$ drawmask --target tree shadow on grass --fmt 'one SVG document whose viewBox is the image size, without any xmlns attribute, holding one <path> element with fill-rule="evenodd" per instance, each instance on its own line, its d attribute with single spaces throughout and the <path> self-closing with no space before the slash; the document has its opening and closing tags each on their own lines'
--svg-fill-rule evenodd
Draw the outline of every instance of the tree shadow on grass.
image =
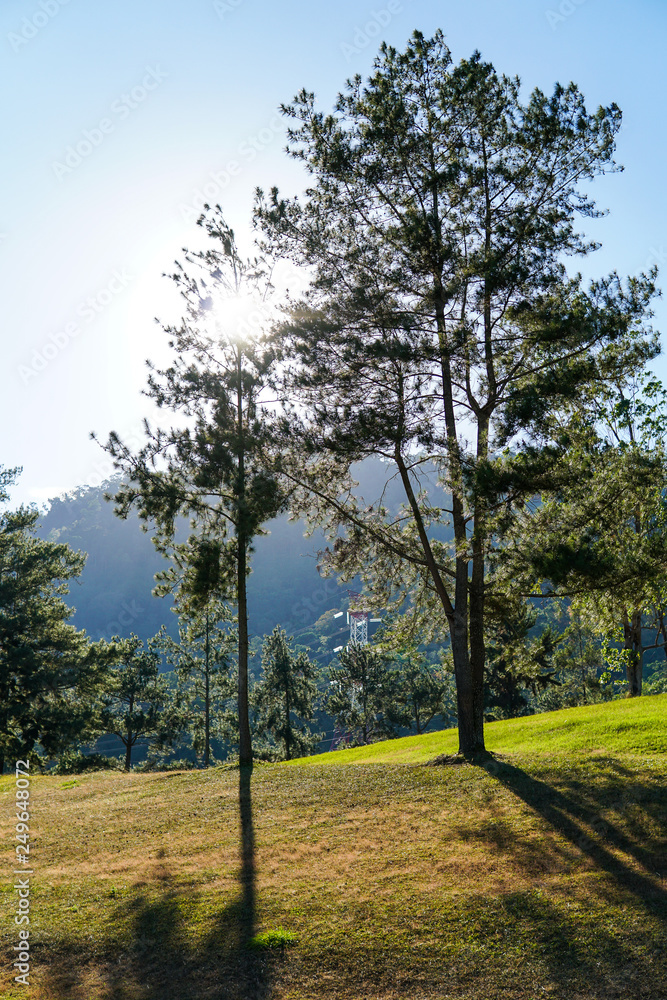
<svg viewBox="0 0 667 1000">
<path fill-rule="evenodd" d="M 480 766 L 507 788 L 594 862 L 596 866 L 614 875 L 618 881 L 644 898 L 660 900 L 662 906 L 667 900 L 667 892 L 652 880 L 654 876 L 664 874 L 667 858 L 664 851 L 664 817 L 667 813 L 667 788 L 657 790 L 638 780 L 620 792 L 617 783 L 599 782 L 589 786 L 573 777 L 568 783 L 559 773 L 559 784 L 564 784 L 568 791 L 561 791 L 547 782 L 534 777 L 514 765 L 491 758 L 481 762 Z M 640 803 L 647 818 L 662 819 L 663 837 L 656 843 L 646 845 L 644 828 L 628 814 L 630 808 Z M 624 823 L 614 822 L 611 815 L 624 813 Z M 629 780 L 633 772 L 625 772 L 624 778 Z"/>
<path fill-rule="evenodd" d="M 638 779 L 634 773 L 605 759 L 602 763 L 627 783 L 619 789 L 618 781 L 601 775 L 598 781 L 588 784 L 574 774 L 568 778 L 559 772 L 559 789 L 513 765 L 490 757 L 477 762 L 487 773 L 520 799 L 568 843 L 570 850 L 587 859 L 592 869 L 603 876 L 584 888 L 586 906 L 581 906 L 573 892 L 574 902 L 568 903 L 566 894 L 549 899 L 541 889 L 505 896 L 502 906 L 508 911 L 502 923 L 514 912 L 523 927 L 529 927 L 555 983 L 587 985 L 587 996 L 606 997 L 611 996 L 663 998 L 667 993 L 645 976 L 647 971 L 665 962 L 662 945 L 667 927 L 667 892 L 659 880 L 667 869 L 667 856 L 664 850 L 664 817 L 667 813 L 667 790 Z M 640 933 L 635 926 L 620 927 L 627 907 L 636 916 L 644 914 Z M 502 847 L 512 854 L 515 845 L 505 838 Z M 607 914 L 614 910 L 618 924 L 610 924 Z M 526 848 L 521 841 L 515 846 L 520 855 Z M 663 818 L 662 836 L 656 819 Z M 664 985 L 666 972 L 662 968 L 660 980 Z M 646 822 L 653 828 L 647 833 Z"/>
<path fill-rule="evenodd" d="M 220 908 L 207 922 L 213 925 L 204 937 L 196 933 L 199 894 L 175 875 L 162 859 L 148 887 L 117 907 L 119 922 L 131 927 L 125 943 L 95 942 L 95 957 L 82 955 L 82 967 L 74 968 L 69 955 L 55 961 L 44 978 L 48 995 L 69 1000 L 88 1000 L 93 982 L 96 995 L 108 1000 L 237 1000 L 265 1000 L 270 994 L 276 956 L 252 949 L 251 943 L 255 934 L 256 908 L 255 844 L 251 789 L 252 766 L 239 769 L 240 860 L 238 897 Z"/>
</svg>

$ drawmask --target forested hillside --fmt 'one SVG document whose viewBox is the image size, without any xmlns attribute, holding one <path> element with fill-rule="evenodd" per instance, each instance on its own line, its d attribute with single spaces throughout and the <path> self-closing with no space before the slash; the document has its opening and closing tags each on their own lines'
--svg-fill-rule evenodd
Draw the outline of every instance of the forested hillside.
<svg viewBox="0 0 667 1000">
<path fill-rule="evenodd" d="M 64 542 L 88 555 L 80 580 L 74 584 L 66 600 L 76 609 L 72 622 L 96 639 L 135 633 L 145 640 L 156 633 L 164 623 L 172 633 L 176 625 L 171 599 L 152 597 L 155 573 L 166 568 L 169 562 L 153 548 L 150 527 L 146 533 L 135 514 L 124 520 L 115 516 L 113 504 L 104 500 L 105 493 L 116 491 L 116 481 L 96 488 L 83 486 L 77 491 L 52 500 L 39 529 L 43 537 Z M 347 588 L 359 589 L 359 580 L 340 587 L 335 578 L 321 578 L 317 568 L 317 552 L 327 545 L 322 531 L 316 531 L 309 537 L 304 536 L 305 524 L 291 521 L 284 515 L 270 521 L 265 535 L 256 538 L 249 581 L 250 633 L 257 638 L 270 633 L 277 624 L 311 648 L 318 637 L 308 629 L 327 611 L 346 609 L 348 601 Z M 378 497 L 386 485 L 385 502 L 389 509 L 397 509 L 401 493 L 396 482 L 386 483 L 386 465 L 375 459 L 367 459 L 357 467 L 358 493 L 369 501 Z M 338 642 L 344 642 L 347 630 L 344 620 L 337 622 L 335 631 Z"/>
</svg>

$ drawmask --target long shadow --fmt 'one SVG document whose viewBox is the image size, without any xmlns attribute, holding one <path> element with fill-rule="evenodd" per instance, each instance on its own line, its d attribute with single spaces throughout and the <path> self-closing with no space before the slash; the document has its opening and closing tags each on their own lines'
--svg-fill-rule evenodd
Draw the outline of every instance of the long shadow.
<svg viewBox="0 0 667 1000">
<path fill-rule="evenodd" d="M 489 758 L 478 762 L 480 766 L 525 803 L 586 856 L 600 869 L 612 876 L 615 884 L 637 897 L 649 912 L 667 924 L 667 891 L 653 877 L 663 875 L 667 864 L 667 855 L 649 849 L 631 838 L 608 818 L 602 819 L 594 807 L 565 794 L 546 782 L 533 777 L 514 765 Z M 626 861 L 611 849 L 615 849 L 625 855 Z"/>
<path fill-rule="evenodd" d="M 477 831 L 479 838 L 512 855 L 535 875 L 546 870 L 555 856 L 561 862 L 584 856 L 606 878 L 589 883 L 581 899 L 581 884 L 573 883 L 573 902 L 561 877 L 555 896 L 543 885 L 506 894 L 486 903 L 490 910 L 488 934 L 491 939 L 501 926 L 509 941 L 525 934 L 534 945 L 535 962 L 546 967 L 559 996 L 605 997 L 622 996 L 628 1000 L 666 1000 L 652 980 L 664 960 L 663 942 L 667 920 L 667 892 L 655 877 L 666 872 L 667 858 L 661 851 L 660 821 L 667 813 L 667 789 L 657 788 L 614 762 L 603 762 L 617 777 L 602 774 L 591 784 L 589 775 L 566 776 L 563 792 L 563 772 L 559 771 L 559 789 L 511 764 L 489 756 L 474 762 L 524 803 L 567 842 L 542 845 L 545 857 L 541 859 L 530 838 L 516 837 L 516 829 L 505 828 L 501 817 Z M 649 841 L 639 819 L 635 828 L 632 813 L 638 804 L 652 827 Z M 637 908 L 647 914 L 641 937 L 637 938 Z M 610 923 L 603 915 L 615 911 L 619 924 Z M 471 901 L 464 905 L 473 909 L 482 905 Z M 622 915 L 628 905 L 629 924 Z M 625 784 L 619 792 L 618 776 Z"/>
<path fill-rule="evenodd" d="M 241 843 L 241 870 L 240 877 L 242 892 L 242 908 L 240 926 L 240 944 L 242 948 L 248 948 L 255 934 L 256 918 L 256 888 L 255 841 L 251 792 L 252 766 L 239 768 L 239 804 Z"/>
<path fill-rule="evenodd" d="M 69 955 L 78 949 L 75 942 L 64 942 L 63 952 L 50 968 L 39 972 L 50 996 L 71 1000 L 88 1000 L 90 993 L 86 978 L 92 975 L 97 981 L 99 994 L 107 1000 L 198 1000 L 204 995 L 209 1000 L 266 1000 L 272 987 L 275 956 L 253 950 L 251 943 L 256 931 L 257 904 L 255 842 L 251 787 L 252 766 L 239 770 L 239 823 L 240 841 L 239 892 L 237 898 L 222 906 L 214 916 L 211 930 L 203 940 L 193 942 L 192 933 L 200 900 L 194 886 L 185 884 L 168 867 L 163 851 L 158 855 L 159 863 L 145 889 L 114 905 L 119 927 L 130 925 L 131 933 L 116 941 L 98 941 L 86 967 L 74 968 Z M 114 916 L 109 921 L 109 938 L 113 936 Z"/>
</svg>

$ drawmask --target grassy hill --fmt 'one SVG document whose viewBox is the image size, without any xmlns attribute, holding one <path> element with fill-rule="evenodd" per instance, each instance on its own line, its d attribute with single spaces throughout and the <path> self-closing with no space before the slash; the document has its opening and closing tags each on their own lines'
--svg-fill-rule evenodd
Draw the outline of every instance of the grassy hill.
<svg viewBox="0 0 667 1000">
<path fill-rule="evenodd" d="M 667 998 L 666 887 L 667 758 L 665 744 L 666 695 L 492 724 L 487 743 L 499 756 L 483 766 L 422 766 L 430 758 L 457 749 L 452 732 L 404 739 L 288 764 L 256 766 L 252 774 L 229 770 L 149 774 L 104 773 L 76 778 L 36 777 L 32 780 L 31 986 L 13 985 L 10 958 L 0 970 L 0 996 L 9 1000 L 316 1000 L 455 998 L 459 1000 Z M 0 810 L 5 871 L 13 872 L 13 777 L 0 778 Z M 12 921 L 17 897 L 9 878 L 3 883 L 2 945 L 6 957 L 18 937 Z M 251 947 L 257 933 L 281 929 L 297 937 L 292 947 Z"/>
<path fill-rule="evenodd" d="M 506 752 L 535 755 L 602 753 L 667 754 L 667 702 L 663 696 L 624 700 L 569 709 L 487 724 L 485 728 L 486 746 L 493 754 Z M 458 747 L 458 732 L 454 729 L 414 737 L 408 737 L 294 761 L 290 766 L 310 767 L 325 764 L 361 763 L 422 764 L 441 754 L 454 754 Z"/>
</svg>

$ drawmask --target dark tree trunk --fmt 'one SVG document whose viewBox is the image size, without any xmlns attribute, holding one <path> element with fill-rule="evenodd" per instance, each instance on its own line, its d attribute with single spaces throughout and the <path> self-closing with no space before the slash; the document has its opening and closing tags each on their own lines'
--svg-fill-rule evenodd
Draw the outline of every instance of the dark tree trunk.
<svg viewBox="0 0 667 1000">
<path fill-rule="evenodd" d="M 395 450 L 395 458 L 409 504 L 412 510 L 428 569 L 449 624 L 456 684 L 459 739 L 459 752 L 470 756 L 484 750 L 484 707 L 483 703 L 484 661 L 483 631 L 481 644 L 476 645 L 476 660 L 471 663 L 468 622 L 468 559 L 462 556 L 456 559 L 455 597 L 453 605 L 437 566 L 416 497 L 410 481 L 407 467 L 397 446 Z M 456 543 L 467 548 L 468 542 L 462 500 L 453 493 L 452 498 L 453 519 Z M 482 596 L 475 607 L 483 611 L 483 580 L 482 576 Z"/>
<path fill-rule="evenodd" d="M 445 601 L 443 607 L 448 618 L 456 683 L 459 741 L 459 753 L 469 756 L 484 751 L 484 711 L 483 698 L 484 664 L 483 623 L 480 617 L 483 613 L 483 559 L 481 563 L 481 589 L 477 579 L 477 601 L 473 600 L 473 610 L 479 616 L 473 628 L 475 647 L 471 650 L 469 587 L 469 560 L 462 555 L 457 555 L 454 604 L 449 613 Z M 452 497 L 452 520 L 457 551 L 467 552 L 469 541 L 463 500 L 464 490 L 453 393 L 453 380 L 447 343 L 443 288 L 439 279 L 436 284 L 436 314 L 439 333 L 443 408 L 447 433 L 447 448 L 450 470 Z M 477 563 L 477 577 L 480 568 Z"/>
<path fill-rule="evenodd" d="M 470 585 L 469 610 L 470 678 L 470 703 L 469 710 L 472 720 L 472 733 L 466 732 L 466 740 L 470 749 L 465 751 L 460 747 L 461 752 L 476 752 L 484 750 L 484 682 L 485 660 L 484 623 L 484 541 L 479 538 L 473 538 L 473 561 Z M 472 743 L 469 741 L 472 734 Z"/>
<path fill-rule="evenodd" d="M 636 697 L 642 695 L 643 665 L 643 653 L 641 623 L 641 612 L 634 612 L 630 620 L 626 619 L 624 626 L 624 647 L 627 653 L 626 674 L 628 685 L 627 697 Z"/>
<path fill-rule="evenodd" d="M 206 635 L 205 658 L 205 736 L 204 761 L 204 767 L 208 769 L 210 761 L 210 636 L 209 613 L 207 610 L 206 617 Z"/>
<path fill-rule="evenodd" d="M 248 631 L 247 608 L 246 576 L 247 543 L 243 532 L 238 537 L 239 547 L 237 580 L 238 594 L 238 618 L 239 640 L 238 700 L 239 722 L 239 758 L 241 766 L 246 766 L 252 764 L 252 746 L 249 722 L 248 679 Z"/>
<path fill-rule="evenodd" d="M 479 602 L 475 607 L 478 616 L 475 622 L 475 637 L 478 643 L 474 648 L 470 633 L 471 621 L 469 600 L 474 604 L 469 595 L 470 582 L 468 573 L 469 563 L 465 557 L 456 557 L 455 611 L 449 622 L 456 685 L 459 743 L 459 753 L 469 756 L 484 751 L 484 715 L 483 692 L 484 650 L 482 633 L 480 663 L 480 649 L 479 634 L 484 624 L 479 618 Z M 460 500 L 453 498 L 455 535 L 458 545 L 467 545 L 463 512 Z"/>
<path fill-rule="evenodd" d="M 125 760 L 125 770 L 129 772 L 131 765 L 132 746 L 134 741 L 132 732 L 128 725 L 126 733 L 126 737 L 123 741 L 125 744 L 126 749 Z M 128 703 L 128 716 L 130 717 L 133 710 L 134 700 L 134 695 L 130 695 Z"/>
<path fill-rule="evenodd" d="M 286 760 L 291 760 L 291 740 L 290 717 L 290 712 L 289 691 L 286 687 L 285 698 L 285 712 L 286 718 L 285 741 L 285 748 Z"/>
<path fill-rule="evenodd" d="M 474 677 L 469 655 L 467 622 L 465 614 L 458 612 L 455 617 L 454 626 L 450 629 L 456 684 L 459 742 L 459 753 L 469 756 L 484 751 L 483 714 L 483 699 L 480 695 L 479 679 Z"/>
<path fill-rule="evenodd" d="M 0 702 L 5 706 L 2 715 L 2 732 L 6 733 L 8 729 L 8 710 L 7 706 L 8 702 L 8 691 L 6 686 L 3 686 L 3 689 L 0 695 Z M 4 756 L 0 758 L 0 775 L 4 774 L 5 759 Z"/>
<path fill-rule="evenodd" d="M 247 594 L 246 584 L 248 539 L 246 528 L 247 515 L 245 493 L 245 448 L 243 431 L 242 354 L 240 346 L 238 352 L 237 414 L 238 426 L 238 477 L 237 540 L 238 544 L 237 561 L 238 629 L 239 634 L 238 679 L 239 747 L 239 760 L 241 766 L 252 765 L 252 746 L 249 721 L 248 682 L 248 639 Z"/>
</svg>

